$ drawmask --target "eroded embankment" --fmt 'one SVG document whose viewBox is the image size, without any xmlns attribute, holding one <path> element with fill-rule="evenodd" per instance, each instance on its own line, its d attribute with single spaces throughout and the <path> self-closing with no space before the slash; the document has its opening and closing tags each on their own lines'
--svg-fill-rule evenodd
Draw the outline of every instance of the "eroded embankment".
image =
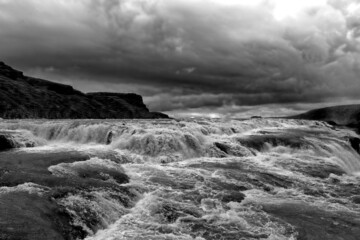
<svg viewBox="0 0 360 240">
<path fill-rule="evenodd" d="M 0 128 L 9 131 L 25 132 L 33 140 L 35 147 L 0 153 L 0 197 L 7 214 L 0 216 L 1 234 L 9 239 L 50 239 L 74 239 L 78 238 L 101 239 L 317 239 L 355 239 L 360 234 L 359 207 L 360 195 L 359 178 L 355 173 L 360 170 L 359 155 L 356 151 L 356 134 L 346 130 L 335 129 L 324 123 L 307 121 L 254 119 L 245 121 L 115 121 L 100 122 L 95 120 L 77 121 L 6 121 L 0 123 Z M 37 230 L 36 225 L 43 226 L 43 235 Z M 21 210 L 26 205 L 27 211 Z"/>
</svg>

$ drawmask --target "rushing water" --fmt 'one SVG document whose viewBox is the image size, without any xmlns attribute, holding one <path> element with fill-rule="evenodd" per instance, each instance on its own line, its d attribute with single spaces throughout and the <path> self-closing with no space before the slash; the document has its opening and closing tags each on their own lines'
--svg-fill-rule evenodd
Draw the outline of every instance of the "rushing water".
<svg viewBox="0 0 360 240">
<path fill-rule="evenodd" d="M 147 239 L 275 239 L 360 239 L 360 156 L 351 144 L 351 140 L 358 137 L 356 133 L 346 129 L 338 129 L 321 122 L 277 119 L 252 119 L 243 121 L 197 120 L 149 120 L 127 121 L 115 120 L 21 121 L 17 120 L 0 122 L 0 131 L 9 133 L 19 149 L 0 153 L 0 200 L 7 212 L 0 219 L 0 239 L 18 239 L 19 234 L 25 239 L 38 238 L 69 239 L 84 238 L 91 240 L 132 239 L 136 240 Z M 29 219 L 49 232 L 42 235 L 34 230 L 28 230 L 22 219 Z M 31 213 L 23 212 L 13 206 L 26 205 Z M 51 227 L 43 222 L 53 221 Z M 53 225 L 62 227 L 60 231 Z M 68 221 L 68 228 L 63 221 Z M 16 228 L 23 225 L 22 230 Z"/>
</svg>

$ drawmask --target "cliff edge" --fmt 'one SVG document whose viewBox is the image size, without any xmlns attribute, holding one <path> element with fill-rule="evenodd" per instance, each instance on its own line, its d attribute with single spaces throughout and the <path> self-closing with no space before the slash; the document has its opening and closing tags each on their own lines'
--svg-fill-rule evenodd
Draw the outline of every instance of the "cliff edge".
<svg viewBox="0 0 360 240">
<path fill-rule="evenodd" d="M 20 71 L 16 70 L 0 61 L 0 118 L 9 119 L 20 118 L 18 119 L 35 118 L 58 119 L 131 119 L 138 118 L 142 119 L 169 118 L 166 114 L 155 112 L 150 112 L 145 105 L 141 96 L 133 93 L 83 93 L 75 89 L 71 86 L 52 82 L 45 80 L 26 76 Z"/>
</svg>

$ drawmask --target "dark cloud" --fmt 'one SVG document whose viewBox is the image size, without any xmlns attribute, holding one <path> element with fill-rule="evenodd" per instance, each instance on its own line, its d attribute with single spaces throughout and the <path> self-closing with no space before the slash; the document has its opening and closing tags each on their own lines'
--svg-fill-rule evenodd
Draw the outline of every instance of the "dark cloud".
<svg viewBox="0 0 360 240">
<path fill-rule="evenodd" d="M 3 59 L 30 74 L 74 85 L 84 91 L 134 91 L 144 95 L 146 101 L 153 110 L 176 112 L 198 111 L 241 112 L 241 108 L 258 105 L 273 104 L 283 110 L 296 111 L 296 104 L 352 99 L 357 99 L 360 88 L 360 0 L 315 0 L 311 1 L 269 0 L 245 0 L 241 1 L 219 0 L 63 0 L 0 0 L 0 50 Z M 292 109 L 286 104 L 292 104 Z"/>
</svg>

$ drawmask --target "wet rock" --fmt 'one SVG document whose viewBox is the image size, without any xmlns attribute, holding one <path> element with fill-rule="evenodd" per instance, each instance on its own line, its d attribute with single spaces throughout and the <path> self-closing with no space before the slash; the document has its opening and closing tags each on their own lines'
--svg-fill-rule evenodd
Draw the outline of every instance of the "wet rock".
<svg viewBox="0 0 360 240">
<path fill-rule="evenodd" d="M 23 192 L 15 192 L 8 194 L 2 194 L 0 203 L 0 239 L 12 240 L 16 240 L 20 239 L 25 240 L 46 240 L 50 239 L 59 240 L 68 240 L 83 239 L 86 235 L 82 229 L 71 225 L 71 218 L 65 210 L 55 202 L 35 194 L 30 194 Z"/>
<path fill-rule="evenodd" d="M 248 189 L 248 188 L 242 185 L 239 185 L 232 183 L 225 182 L 220 179 L 216 178 L 212 178 L 207 184 L 211 189 L 218 190 L 236 191 L 238 192 L 243 191 L 249 190 Z"/>
<path fill-rule="evenodd" d="M 226 164 L 216 163 L 211 163 L 193 164 L 189 166 L 196 168 L 209 169 L 207 170 L 219 171 L 220 169 L 224 177 L 229 180 L 235 180 L 241 182 L 242 184 L 246 183 L 246 187 L 239 185 L 240 188 L 245 188 L 249 189 L 253 187 L 267 191 L 271 191 L 275 188 L 272 187 L 280 187 L 286 189 L 292 188 L 295 183 L 293 179 L 288 176 L 279 174 L 272 172 L 259 171 L 256 169 L 252 169 L 252 165 L 247 165 L 239 161 L 234 162 L 227 162 Z"/>
<path fill-rule="evenodd" d="M 83 178 L 90 178 L 97 179 L 105 181 L 112 179 L 114 179 L 117 183 L 121 184 L 128 183 L 129 181 L 129 177 L 124 173 L 119 172 L 115 171 L 108 170 L 88 169 L 83 169 L 78 171 L 79 176 Z"/>
<path fill-rule="evenodd" d="M 8 135 L 2 134 L 0 136 L 0 151 L 3 151 L 8 150 L 14 148 L 15 148 L 15 147 L 12 140 L 9 138 L 12 138 Z"/>
<path fill-rule="evenodd" d="M 6 132 L 0 132 L 0 151 L 4 151 L 16 148 L 27 147 L 33 147 L 36 145 L 34 141 L 25 136 L 23 133 L 19 132 L 16 132 L 8 131 Z"/>
<path fill-rule="evenodd" d="M 357 195 L 350 197 L 350 199 L 353 203 L 360 204 L 360 195 Z"/>
<path fill-rule="evenodd" d="M 245 137 L 235 139 L 242 145 L 246 147 L 251 148 L 255 150 L 260 151 L 265 147 L 266 143 L 270 144 L 273 146 L 286 146 L 295 149 L 301 148 L 305 143 L 301 137 L 294 134 L 289 133 L 287 134 L 283 133 L 285 134 L 280 133 L 282 134 L 278 134 L 256 135 L 252 135 Z"/>
<path fill-rule="evenodd" d="M 281 187 L 287 189 L 292 187 L 294 183 L 292 179 L 287 176 L 281 175 L 274 173 L 266 172 L 268 173 L 263 172 L 265 173 L 257 173 L 257 180 L 258 180 L 263 183 L 266 183 L 266 187 L 269 184 L 276 187 Z"/>
<path fill-rule="evenodd" d="M 213 224 L 208 222 L 204 220 L 192 219 L 187 219 L 187 223 L 191 226 L 191 234 L 194 238 L 200 236 L 205 239 L 210 240 L 215 240 L 224 239 L 228 240 L 251 239 L 268 239 L 270 234 L 260 233 L 252 233 L 246 230 L 234 231 L 233 226 L 225 226 L 217 224 Z"/>
<path fill-rule="evenodd" d="M 339 175 L 330 174 L 328 180 L 329 182 L 333 184 L 337 184 L 341 182 L 341 179 L 337 176 Z"/>
<path fill-rule="evenodd" d="M 231 192 L 227 192 L 223 195 L 221 197 L 222 202 L 228 203 L 229 202 L 241 202 L 245 199 L 246 195 L 240 192 L 233 191 Z"/>
<path fill-rule="evenodd" d="M 201 212 L 197 209 L 189 205 L 181 204 L 177 202 L 169 201 L 164 201 L 156 208 L 155 208 L 153 213 L 152 214 L 160 216 L 163 222 L 168 223 L 172 223 L 176 222 L 179 217 L 192 216 L 198 218 L 202 216 Z"/>
<path fill-rule="evenodd" d="M 360 221 L 357 213 L 353 213 L 348 211 L 343 211 L 339 210 L 335 211 L 331 210 L 327 211 L 311 205 L 301 202 L 275 204 L 265 202 L 261 204 L 263 210 L 271 215 L 287 222 L 295 227 L 298 234 L 297 239 L 302 240 L 313 240 L 324 239 L 341 240 L 345 239 L 350 240 L 357 240 L 360 235 Z"/>
<path fill-rule="evenodd" d="M 219 156 L 224 157 L 226 157 L 226 155 L 238 156 L 242 157 L 243 156 L 250 156 L 255 155 L 248 149 L 243 146 L 236 144 L 224 142 L 215 142 L 214 144 L 214 148 L 219 150 L 221 151 L 216 151 L 220 153 Z"/>
<path fill-rule="evenodd" d="M 230 149 L 230 147 L 223 143 L 215 142 L 214 145 L 219 149 L 225 153 L 228 154 Z"/>
<path fill-rule="evenodd" d="M 174 179 L 173 177 L 165 175 L 160 175 L 156 176 L 153 176 L 149 178 L 149 181 L 162 185 L 173 188 L 174 189 L 179 189 L 183 190 L 188 189 L 194 189 L 195 187 L 196 181 L 193 179 L 189 179 L 181 181 L 180 179 Z"/>
<path fill-rule="evenodd" d="M 269 192 L 273 191 L 274 189 L 272 186 L 264 185 L 263 188 L 264 191 Z"/>
<path fill-rule="evenodd" d="M 360 153 L 360 139 L 355 137 L 351 137 L 350 136 L 349 141 L 353 149 L 358 153 Z"/>
<path fill-rule="evenodd" d="M 49 167 L 49 171 L 56 176 L 63 177 L 72 177 L 74 178 L 81 177 L 79 178 L 97 179 L 105 181 L 111 181 L 115 180 L 118 184 L 129 183 L 129 177 L 124 173 L 124 169 L 117 163 L 107 159 L 91 158 L 90 160 L 71 163 L 63 163 Z"/>
<path fill-rule="evenodd" d="M 317 163 L 313 163 L 312 165 L 308 166 L 304 166 L 297 168 L 298 169 L 292 168 L 292 169 L 302 173 L 305 175 L 323 179 L 330 178 L 328 177 L 332 174 L 333 175 L 340 176 L 346 173 L 343 169 L 336 165 L 328 164 L 322 163 L 324 162 L 321 162 Z"/>
<path fill-rule="evenodd" d="M 107 134 L 106 141 L 106 145 L 108 145 L 112 143 L 113 132 L 111 131 Z"/>
<path fill-rule="evenodd" d="M 62 163 L 86 162 L 89 158 L 88 154 L 74 151 L 56 152 L 44 154 L 36 152 L 32 153 L 7 151 L 1 153 L 0 158 L 3 170 L 0 170 L 0 187 L 15 187 L 29 182 L 40 185 L 47 190 L 44 194 L 29 194 L 25 191 L 17 191 L 7 194 L 1 193 L 0 202 L 0 239 L 19 240 L 46 239 L 67 240 L 84 239 L 89 233 L 85 226 L 93 231 L 106 227 L 105 223 L 113 223 L 127 210 L 123 208 L 131 208 L 138 197 L 137 192 L 129 187 L 121 186 L 115 182 L 123 183 L 128 181 L 128 177 L 121 172 L 109 171 L 96 171 L 96 168 L 82 169 L 86 177 L 57 176 L 50 173 L 48 167 Z M 119 205 L 119 211 L 109 211 L 106 215 L 101 207 L 115 209 L 114 205 Z M 116 181 L 98 181 L 107 180 L 108 176 L 112 177 Z M 75 222 L 79 224 L 71 224 Z"/>
<path fill-rule="evenodd" d="M 134 206 L 133 201 L 136 196 L 125 188 L 114 188 L 110 189 L 96 188 L 87 189 L 74 191 L 58 198 L 56 200 L 59 204 L 64 207 L 71 217 L 75 226 L 80 226 L 85 230 L 87 234 L 92 234 L 96 232 L 100 229 L 108 227 L 109 223 L 114 222 L 129 212 L 126 208 L 130 208 Z"/>
<path fill-rule="evenodd" d="M 328 124 L 332 126 L 337 126 L 337 123 L 333 121 L 327 121 Z"/>
<path fill-rule="evenodd" d="M 303 189 L 304 194 L 313 196 L 318 197 L 325 197 L 328 192 L 325 191 L 325 190 L 312 187 L 308 186 L 304 186 Z"/>
</svg>

